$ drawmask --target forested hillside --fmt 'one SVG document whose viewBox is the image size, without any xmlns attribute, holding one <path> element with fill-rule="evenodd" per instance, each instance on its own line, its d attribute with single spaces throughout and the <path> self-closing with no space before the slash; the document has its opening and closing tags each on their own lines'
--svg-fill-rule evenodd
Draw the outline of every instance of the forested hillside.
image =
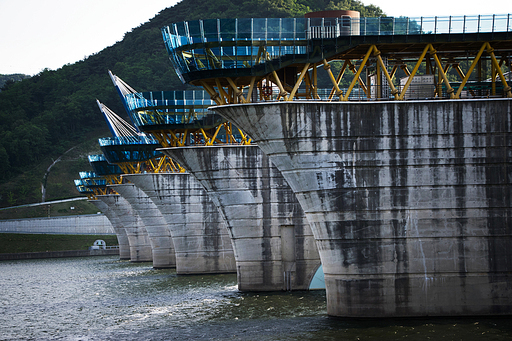
<svg viewBox="0 0 512 341">
<path fill-rule="evenodd" d="M 122 41 L 72 65 L 67 65 L 57 70 L 45 70 L 33 77 L 17 82 L 6 82 L 0 94 L 0 206 L 6 206 L 41 201 L 41 184 L 45 172 L 55 159 L 76 146 L 82 144 L 79 153 L 68 152 L 70 162 L 75 159 L 88 170 L 83 147 L 93 145 L 96 137 L 109 135 L 107 127 L 95 103 L 96 97 L 119 114 L 123 114 L 123 108 L 108 75 L 108 69 L 139 91 L 185 89 L 170 66 L 159 28 L 172 23 L 197 19 L 247 17 L 300 17 L 311 11 L 342 9 L 359 10 L 362 16 L 379 16 L 384 15 L 379 7 L 365 5 L 355 0 L 328 1 L 323 0 L 184 0 L 171 8 L 164 9 L 153 19 L 127 33 Z M 73 190 L 73 183 L 64 183 L 69 177 L 60 176 L 52 185 L 56 189 L 48 191 L 48 199 L 78 195 Z M 77 177 L 75 166 L 67 168 L 75 172 L 72 176 Z"/>
<path fill-rule="evenodd" d="M 9 85 L 15 82 L 20 81 L 26 78 L 30 78 L 30 76 L 22 74 L 16 74 L 4 75 L 0 74 L 0 93 L 2 89 L 6 84 Z"/>
</svg>

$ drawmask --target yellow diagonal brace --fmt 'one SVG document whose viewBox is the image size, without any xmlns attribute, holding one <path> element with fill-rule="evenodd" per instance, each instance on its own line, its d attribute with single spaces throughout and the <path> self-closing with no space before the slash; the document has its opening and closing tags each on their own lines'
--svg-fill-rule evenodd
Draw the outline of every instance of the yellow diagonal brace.
<svg viewBox="0 0 512 341">
<path fill-rule="evenodd" d="M 205 82 L 201 80 L 200 82 L 203 87 L 210 96 L 212 100 L 216 102 L 217 105 L 221 105 L 225 104 L 222 98 L 220 98 L 219 94 L 209 85 Z"/>
<path fill-rule="evenodd" d="M 343 98 L 343 101 L 348 101 L 348 98 L 357 81 L 359 80 L 360 75 L 370 56 L 375 48 L 376 48 L 375 45 L 371 45 L 366 54 L 359 68 L 354 76 L 354 77 L 348 89 L 347 88 L 347 92 Z"/>
<path fill-rule="evenodd" d="M 497 72 L 500 77 L 501 81 L 503 85 L 504 89 L 503 89 L 506 93 L 507 98 L 508 98 L 512 97 L 511 88 L 507 83 L 500 66 L 494 54 L 494 49 L 489 45 L 491 44 L 487 43 L 487 51 L 490 56 L 496 72 Z"/>
<path fill-rule="evenodd" d="M 247 96 L 247 101 L 248 101 L 252 98 L 252 94 L 254 87 L 256 78 L 254 75 L 252 78 L 251 76 L 250 84 Z"/>
<path fill-rule="evenodd" d="M 488 44 L 486 41 L 481 47 L 480 49 L 467 72 L 459 87 L 456 94 L 455 93 L 455 98 L 458 99 L 460 98 L 460 95 L 465 85 L 469 79 L 469 77 L 473 71 L 477 64 L 486 47 Z"/>
<path fill-rule="evenodd" d="M 365 83 L 364 82 L 360 76 L 359 75 L 358 81 L 361 87 L 364 92 L 364 93 L 368 95 L 368 90 Z M 357 71 L 353 71 L 355 70 L 355 66 L 349 61 L 348 60 L 349 66 L 349 68 L 353 73 L 355 75 Z"/>
<path fill-rule="evenodd" d="M 402 64 L 401 66 L 400 64 L 400 67 L 408 77 L 409 77 L 411 73 L 410 73 L 406 64 Z"/>
<path fill-rule="evenodd" d="M 433 48 L 432 44 L 429 44 L 429 51 L 431 56 L 433 56 L 435 62 L 438 68 L 438 71 L 441 75 L 445 83 L 447 88 L 447 92 L 452 100 L 455 97 L 453 93 L 454 93 L 454 89 L 451 86 L 445 72 L 437 55 L 437 51 Z M 438 94 L 440 98 L 442 94 Z"/>
<path fill-rule="evenodd" d="M 246 134 L 241 130 L 237 127 L 238 130 L 242 138 L 241 143 L 241 145 L 250 145 L 251 141 L 250 137 L 249 139 L 248 139 Z"/>
<path fill-rule="evenodd" d="M 180 146 L 185 146 L 188 135 L 188 129 L 184 129 L 186 130 L 182 133 L 182 139 L 180 143 Z"/>
<path fill-rule="evenodd" d="M 320 99 L 318 95 L 318 90 L 317 92 L 318 87 L 317 76 L 317 64 L 313 64 L 313 98 L 316 99 Z"/>
<path fill-rule="evenodd" d="M 298 89 L 309 67 L 310 63 L 306 63 L 299 77 L 298 78 L 294 87 L 290 93 L 288 97 L 288 101 L 294 100 L 293 99 Z"/>
<path fill-rule="evenodd" d="M 349 60 L 345 60 L 343 65 L 341 69 L 336 78 L 336 83 L 338 86 L 338 90 L 339 88 L 339 84 L 342 78 L 347 67 L 349 66 L 350 62 Z M 334 93 L 335 88 L 333 88 L 329 96 L 329 100 L 332 100 L 333 96 L 334 96 L 335 92 Z M 339 100 L 342 100 L 343 96 L 343 93 L 340 88 L 340 92 L 335 93 L 339 96 Z"/>
<path fill-rule="evenodd" d="M 209 145 L 210 142 L 210 138 L 207 134 L 203 129 L 204 128 L 200 128 L 201 133 L 205 141 L 205 145 Z"/>
<path fill-rule="evenodd" d="M 241 100 L 241 103 L 247 103 L 246 99 L 244 98 L 243 94 L 238 88 L 231 78 L 229 77 L 226 78 L 228 82 L 231 86 L 233 90 L 234 91 L 236 96 Z"/>
<path fill-rule="evenodd" d="M 180 140 L 171 129 L 169 132 L 171 135 L 172 139 L 175 143 L 176 145 L 174 146 L 178 147 L 182 147 L 183 146 L 180 141 Z M 172 146 L 172 143 L 171 144 Z"/>
<path fill-rule="evenodd" d="M 205 144 L 208 146 L 214 145 L 213 144 L 220 130 L 223 125 L 222 124 L 218 126 L 214 134 L 211 139 L 209 144 Z"/>
<path fill-rule="evenodd" d="M 228 94 L 227 94 L 222 86 L 221 87 L 220 80 L 217 78 L 215 78 L 215 82 L 218 90 L 219 95 L 220 95 L 224 103 L 223 104 L 227 102 L 228 104 L 229 102 L 229 98 Z M 227 99 L 227 101 L 223 100 L 226 99 Z"/>
<path fill-rule="evenodd" d="M 334 91 L 340 97 L 342 96 L 342 92 L 339 87 L 338 83 L 331 70 L 331 66 L 327 63 L 326 59 L 323 59 L 323 62 L 324 68 L 328 74 L 331 81 L 333 85 L 333 88 L 329 96 L 329 100 L 331 100 L 334 94 Z M 346 61 L 345 62 L 342 68 L 343 72 L 347 64 Z"/>
<path fill-rule="evenodd" d="M 395 100 L 398 99 L 398 90 L 396 90 L 394 86 L 391 78 L 387 70 L 380 54 L 380 52 L 375 46 L 374 51 L 374 55 L 376 55 L 378 63 L 379 64 L 382 71 L 386 77 L 389 85 L 391 89 L 391 94 L 394 96 Z"/>
<path fill-rule="evenodd" d="M 398 64 L 395 64 L 392 69 L 391 73 L 390 74 L 391 79 L 393 79 L 395 75 L 398 68 Z"/>
<path fill-rule="evenodd" d="M 413 78 L 415 74 L 418 70 L 425 56 L 428 51 L 430 44 L 428 44 L 424 49 L 417 62 L 413 70 L 409 76 L 407 81 L 403 88 L 401 93 L 399 97 L 399 100 L 403 100 L 407 89 L 411 83 Z"/>
<path fill-rule="evenodd" d="M 283 97 L 285 100 L 286 101 L 288 100 L 288 96 L 286 91 L 283 86 L 278 76 L 276 70 L 272 71 L 272 75 L 274 76 L 276 83 L 280 91 L 280 95 L 279 93 L 278 98 L 279 100 L 279 97 Z"/>
</svg>

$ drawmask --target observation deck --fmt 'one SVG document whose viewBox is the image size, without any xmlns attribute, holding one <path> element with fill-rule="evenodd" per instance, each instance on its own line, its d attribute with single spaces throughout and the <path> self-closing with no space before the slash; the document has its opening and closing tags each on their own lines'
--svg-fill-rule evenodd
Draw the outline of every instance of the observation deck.
<svg viewBox="0 0 512 341">
<path fill-rule="evenodd" d="M 93 169 L 95 173 L 106 178 L 108 184 L 119 183 L 120 181 L 120 175 L 124 173 L 119 166 L 115 164 L 110 164 L 107 160 L 103 154 L 98 154 L 94 155 L 89 155 L 88 157 L 89 163 Z"/>
<path fill-rule="evenodd" d="M 182 22 L 162 28 L 163 38 L 173 66 L 182 82 L 202 86 L 217 104 L 243 103 L 260 100 L 324 99 L 318 95 L 319 81 L 318 69 L 323 66 L 330 91 L 327 100 L 338 99 L 344 101 L 351 99 L 391 99 L 402 100 L 411 98 L 411 84 L 415 75 L 433 75 L 428 81 L 433 89 L 420 97 L 455 98 L 486 96 L 512 96 L 503 68 L 510 68 L 512 48 L 512 18 L 510 14 L 495 15 L 406 18 L 381 17 L 375 18 L 305 18 L 219 19 Z M 335 60 L 343 63 L 336 76 L 331 72 L 331 65 Z M 485 87 L 486 91 L 475 94 L 471 82 L 479 82 L 478 89 Z M 344 89 L 339 87 L 341 79 L 348 79 L 351 85 Z M 351 70 L 353 75 L 347 76 L 345 70 Z M 356 86 L 360 91 L 351 93 Z M 364 80 L 363 69 L 368 74 Z"/>
<path fill-rule="evenodd" d="M 107 180 L 103 177 L 99 175 L 94 172 L 86 171 L 79 172 L 80 179 L 74 180 L 75 185 L 79 193 L 86 194 L 89 199 L 94 199 L 98 195 L 106 194 L 107 190 Z"/>
<path fill-rule="evenodd" d="M 156 92 L 128 93 L 122 96 L 132 120 L 139 130 L 154 137 L 162 147 L 193 145 L 211 145 L 215 143 L 228 144 L 241 144 L 248 143 L 245 134 L 235 128 L 225 119 L 207 108 L 215 104 L 206 91 L 160 91 Z"/>
<path fill-rule="evenodd" d="M 160 172 L 164 171 L 177 172 L 183 172 L 182 168 L 169 159 L 161 152 L 156 149 L 162 146 L 153 136 L 143 134 L 138 136 L 120 136 L 103 138 L 99 139 L 99 144 L 105 158 L 108 163 L 117 165 L 121 170 L 123 174 L 136 174 L 147 171 L 152 172 Z"/>
</svg>

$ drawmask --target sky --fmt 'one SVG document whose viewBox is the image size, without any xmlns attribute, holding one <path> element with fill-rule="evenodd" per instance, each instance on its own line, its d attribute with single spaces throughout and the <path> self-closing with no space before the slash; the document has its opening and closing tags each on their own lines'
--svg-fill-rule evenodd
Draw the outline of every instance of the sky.
<svg viewBox="0 0 512 341">
<path fill-rule="evenodd" d="M 72 64 L 104 49 L 123 39 L 125 33 L 148 21 L 164 9 L 173 6 L 179 0 L 6 0 L 0 0 L 0 74 L 22 73 L 33 76 L 46 68 L 55 70 L 67 64 Z M 511 0 L 493 0 L 488 3 L 481 0 L 466 0 L 462 6 L 461 1 L 434 0 L 418 2 L 407 0 L 361 0 L 366 5 L 373 4 L 380 7 L 388 16 L 406 16 L 410 17 L 491 14 L 512 13 L 512 5 Z"/>
<path fill-rule="evenodd" d="M 0 74 L 21 73 L 31 75 L 37 74 L 46 68 L 55 70 L 67 64 L 72 64 L 104 49 L 123 39 L 124 34 L 150 20 L 162 10 L 175 4 L 178 0 L 22 0 L 0 0 Z"/>
</svg>

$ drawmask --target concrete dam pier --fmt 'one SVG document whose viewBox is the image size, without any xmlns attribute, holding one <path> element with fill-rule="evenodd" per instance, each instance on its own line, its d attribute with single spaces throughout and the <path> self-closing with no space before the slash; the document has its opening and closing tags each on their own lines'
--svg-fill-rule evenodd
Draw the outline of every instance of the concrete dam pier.
<svg viewBox="0 0 512 341">
<path fill-rule="evenodd" d="M 108 218 L 116 234 L 119 246 L 119 254 L 121 260 L 130 260 L 130 248 L 129 241 L 127 236 L 126 231 L 115 211 L 108 206 L 104 201 L 97 199 L 93 200 L 88 200 L 93 204 Z"/>
<path fill-rule="evenodd" d="M 175 252 L 173 242 L 170 231 L 165 220 L 157 207 L 151 199 L 140 189 L 131 183 L 122 183 L 124 184 L 108 185 L 125 199 L 137 213 L 140 217 L 148 234 L 151 245 L 153 268 L 176 268 Z"/>
<path fill-rule="evenodd" d="M 321 264 L 314 238 L 306 218 L 295 196 L 279 171 L 261 151 L 257 146 L 201 146 L 199 147 L 167 148 L 161 150 L 175 160 L 197 178 L 225 218 L 232 240 L 236 261 L 238 286 L 239 290 L 245 291 L 307 290 L 314 275 Z"/>
<path fill-rule="evenodd" d="M 176 256 L 176 274 L 200 274 L 229 273 L 236 272 L 235 260 L 231 241 L 223 219 L 218 210 L 198 181 L 193 178 L 189 173 L 153 173 L 151 174 L 138 174 L 124 175 L 122 176 L 134 184 L 150 197 L 163 216 L 171 233 Z"/>
<path fill-rule="evenodd" d="M 151 245 L 147 231 L 140 217 L 125 198 L 119 195 L 114 195 L 98 195 L 97 199 L 102 201 L 116 214 L 124 228 L 125 232 L 127 236 L 130 248 L 130 261 L 135 262 L 149 262 L 153 261 Z"/>
<path fill-rule="evenodd" d="M 300 101 L 217 106 L 214 110 L 248 133 L 281 172 L 295 193 L 307 217 L 316 239 L 325 275 L 328 314 L 335 316 L 360 317 L 495 315 L 512 314 L 512 101 L 508 99 L 467 99 L 463 101 L 330 102 Z M 216 157 L 209 154 L 195 160 L 199 165 Z M 241 155 L 238 162 L 245 162 Z"/>
</svg>

